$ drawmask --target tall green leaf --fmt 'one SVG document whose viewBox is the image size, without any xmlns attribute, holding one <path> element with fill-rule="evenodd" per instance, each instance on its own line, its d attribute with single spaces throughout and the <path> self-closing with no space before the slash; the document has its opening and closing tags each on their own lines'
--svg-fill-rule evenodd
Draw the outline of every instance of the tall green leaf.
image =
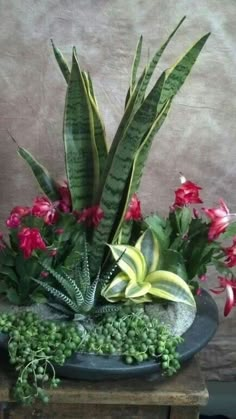
<svg viewBox="0 0 236 419">
<path fill-rule="evenodd" d="M 55 45 L 52 39 L 51 40 L 51 41 L 55 57 L 61 71 L 67 83 L 69 82 L 70 76 L 70 70 L 67 62 L 61 51 Z"/>
<path fill-rule="evenodd" d="M 87 89 L 87 93 L 90 101 L 90 105 L 92 110 L 93 116 L 93 127 L 96 145 L 98 154 L 99 164 L 99 173 L 101 177 L 105 166 L 108 153 L 108 149 L 106 141 L 105 127 L 100 114 L 97 104 L 91 80 L 86 72 L 82 72 Z"/>
<path fill-rule="evenodd" d="M 39 185 L 44 193 L 53 201 L 57 200 L 60 198 L 58 190 L 58 186 L 56 182 L 51 176 L 45 167 L 39 163 L 27 150 L 21 147 L 18 147 L 18 154 L 24 159 L 31 169 Z"/>
<path fill-rule="evenodd" d="M 116 217 L 118 208 L 122 198 L 123 192 L 126 186 L 128 176 L 132 167 L 134 157 L 139 147 L 144 135 L 152 125 L 156 116 L 156 109 L 161 93 L 162 88 L 165 78 L 165 73 L 163 73 L 156 83 L 127 128 L 123 137 L 119 143 L 110 168 L 102 193 L 100 205 L 105 215 L 95 230 L 93 239 L 92 266 L 99 266 L 101 265 L 105 248 L 105 243 L 111 242 L 110 234 Z"/>
<path fill-rule="evenodd" d="M 128 243 L 130 236 L 132 227 L 131 223 L 123 223 L 123 221 L 127 208 L 132 197 L 134 193 L 136 193 L 139 187 L 143 171 L 148 155 L 150 149 L 154 138 L 156 134 L 161 127 L 167 116 L 171 105 L 171 101 L 168 101 L 164 107 L 162 111 L 156 118 L 152 126 L 145 135 L 143 140 L 135 156 L 129 180 L 129 186 L 126 194 L 123 200 L 123 213 L 119 221 L 119 225 L 117 225 L 116 231 L 114 235 L 114 240 L 116 240 L 122 228 L 122 243 Z"/>
<path fill-rule="evenodd" d="M 73 48 L 72 65 L 70 79 L 68 85 L 64 117 L 64 140 L 66 167 L 67 177 L 72 199 L 72 205 L 74 210 L 79 210 L 92 205 L 94 194 L 97 189 L 98 175 L 99 168 L 97 151 L 94 137 L 93 124 L 93 116 L 87 91 L 79 65 L 77 59 L 75 48 Z"/>
<path fill-rule="evenodd" d="M 142 82 L 141 88 L 140 88 L 136 99 L 135 106 L 136 110 L 139 107 L 144 97 L 147 88 L 152 76 L 163 53 L 171 40 L 179 28 L 182 24 L 186 17 L 184 16 L 180 21 L 168 38 L 164 43 L 157 51 L 149 63 L 146 70 L 145 76 Z"/>
<path fill-rule="evenodd" d="M 167 72 L 167 76 L 162 92 L 160 101 L 158 105 L 157 112 L 159 112 L 163 105 L 168 100 L 174 97 L 177 93 L 184 83 L 192 68 L 200 53 L 208 38 L 211 33 L 208 33 L 202 37 L 179 59 L 175 65 L 170 68 Z"/>
</svg>

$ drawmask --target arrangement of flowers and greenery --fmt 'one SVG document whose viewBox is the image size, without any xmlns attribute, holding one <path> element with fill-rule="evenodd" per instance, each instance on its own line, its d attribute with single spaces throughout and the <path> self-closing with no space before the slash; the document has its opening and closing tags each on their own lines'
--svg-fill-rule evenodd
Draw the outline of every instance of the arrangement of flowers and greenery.
<svg viewBox="0 0 236 419">
<path fill-rule="evenodd" d="M 90 75 L 80 68 L 75 47 L 70 68 L 61 51 L 52 43 L 55 56 L 67 84 L 63 131 L 66 179 L 61 184 L 25 149 L 17 144 L 18 152 L 31 169 L 42 191 L 42 195 L 36 197 L 32 206 L 18 206 L 13 208 L 6 222 L 10 237 L 0 236 L 0 293 L 12 304 L 27 307 L 21 314 L 0 314 L 0 330 L 9 335 L 8 347 L 11 362 L 19 373 L 13 397 L 29 404 L 36 398 L 47 401 L 46 384 L 56 388 L 59 381 L 55 374 L 55 365 L 61 365 L 76 351 L 100 354 L 118 354 L 129 364 L 153 358 L 160 362 L 164 372 L 172 376 L 180 367 L 177 349 L 181 337 L 172 337 L 167 328 L 148 316 L 144 308 L 150 303 L 177 302 L 195 306 L 195 295 L 201 293 L 201 282 L 206 280 L 208 266 L 213 265 L 219 273 L 219 285 L 212 290 L 215 294 L 226 291 L 225 315 L 229 314 L 236 301 L 236 283 L 233 268 L 236 264 L 236 242 L 225 248 L 217 238 L 228 238 L 236 233 L 235 224 L 236 214 L 231 214 L 223 199 L 217 208 L 202 208 L 199 186 L 182 176 L 166 218 L 156 214 L 144 216 L 137 195 L 143 169 L 153 140 L 168 114 L 173 99 L 185 81 L 209 35 L 204 35 L 171 67 L 164 71 L 149 90 L 149 83 L 163 52 L 182 23 L 184 18 L 138 76 L 142 45 L 142 36 L 138 42 L 133 63 L 129 88 L 126 96 L 124 113 L 109 151 L 104 126 L 99 110 Z M 30 311 L 29 306 L 35 303 L 48 304 L 52 311 L 63 314 L 65 322 L 43 321 Z"/>
</svg>

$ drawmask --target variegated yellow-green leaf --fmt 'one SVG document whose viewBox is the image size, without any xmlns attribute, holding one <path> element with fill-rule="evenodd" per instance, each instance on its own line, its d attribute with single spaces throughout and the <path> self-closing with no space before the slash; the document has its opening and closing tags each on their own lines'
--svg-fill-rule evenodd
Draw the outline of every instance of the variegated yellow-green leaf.
<svg viewBox="0 0 236 419">
<path fill-rule="evenodd" d="M 180 302 L 193 306 L 196 304 L 193 296 L 187 283 L 180 277 L 172 272 L 159 270 L 151 273 L 145 278 L 145 282 L 150 282 L 151 286 L 149 293 L 160 298 L 166 299 L 171 301 Z"/>
<path fill-rule="evenodd" d="M 101 295 L 109 301 L 114 302 L 121 299 L 125 296 L 124 292 L 130 280 L 129 279 L 125 273 L 121 272 L 113 279 L 113 280 L 109 285 L 102 290 Z"/>
<path fill-rule="evenodd" d="M 151 284 L 146 282 L 142 284 L 140 284 L 133 280 L 131 280 L 126 288 L 125 293 L 125 297 L 128 298 L 132 298 L 141 297 L 147 294 L 151 288 Z"/>
<path fill-rule="evenodd" d="M 153 301 L 153 300 L 150 295 L 146 294 L 148 295 L 146 295 L 139 297 L 134 298 L 130 298 L 128 299 L 134 303 L 138 304 L 149 303 Z"/>
<path fill-rule="evenodd" d="M 147 272 L 149 273 L 155 271 L 157 268 L 160 252 L 159 245 L 157 239 L 151 229 L 147 229 L 144 233 L 138 240 L 135 246 L 143 255 L 145 259 L 147 267 Z"/>
<path fill-rule="evenodd" d="M 144 257 L 140 251 L 134 247 L 130 246 L 118 245 L 109 245 L 110 248 L 114 257 L 122 271 L 125 272 L 129 279 L 133 280 L 137 282 L 142 282 L 145 277 L 147 272 L 147 268 L 146 263 Z"/>
</svg>

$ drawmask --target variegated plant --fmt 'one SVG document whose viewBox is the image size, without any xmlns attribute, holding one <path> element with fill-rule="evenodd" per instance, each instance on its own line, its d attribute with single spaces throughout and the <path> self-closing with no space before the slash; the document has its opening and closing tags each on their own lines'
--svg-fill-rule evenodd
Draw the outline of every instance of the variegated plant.
<svg viewBox="0 0 236 419">
<path fill-rule="evenodd" d="M 105 287 L 102 291 L 102 295 L 110 302 L 115 302 L 119 301 L 130 300 L 136 303 L 150 302 L 156 297 L 172 301 L 184 303 L 190 305 L 195 305 L 195 301 L 188 285 L 179 275 L 169 271 L 158 269 L 159 263 L 159 256 L 160 254 L 158 241 L 151 229 L 147 229 L 144 233 L 138 240 L 134 247 L 127 245 L 110 245 L 110 249 L 120 268 L 121 272 L 117 274 L 110 284 Z"/>
<path fill-rule="evenodd" d="M 94 279 L 98 270 L 103 264 L 108 248 L 107 243 L 116 244 L 118 237 L 123 244 L 129 243 L 131 232 L 132 223 L 124 222 L 124 217 L 133 194 L 138 190 L 142 173 L 153 139 L 162 125 L 168 113 L 173 99 L 185 81 L 206 41 L 209 34 L 203 36 L 180 57 L 174 64 L 161 74 L 150 90 L 148 90 L 150 81 L 160 59 L 167 46 L 181 25 L 185 18 L 183 18 L 161 47 L 157 51 L 138 76 L 142 47 L 142 36 L 139 40 L 133 63 L 129 88 L 126 97 L 124 112 L 111 146 L 108 151 L 104 126 L 99 110 L 94 92 L 92 81 L 89 74 L 81 69 L 75 47 L 73 48 L 71 69 L 60 50 L 53 44 L 54 53 L 67 85 L 67 90 L 64 115 L 64 126 L 63 133 L 65 157 L 65 165 L 68 184 L 72 199 L 72 210 L 77 212 L 87 208 L 98 207 L 102 210 L 103 217 L 95 229 L 89 229 L 88 239 L 91 246 L 91 271 Z M 19 153 L 30 166 L 44 193 L 52 200 L 58 200 L 57 183 L 44 167 L 26 150 L 19 146 Z"/>
</svg>

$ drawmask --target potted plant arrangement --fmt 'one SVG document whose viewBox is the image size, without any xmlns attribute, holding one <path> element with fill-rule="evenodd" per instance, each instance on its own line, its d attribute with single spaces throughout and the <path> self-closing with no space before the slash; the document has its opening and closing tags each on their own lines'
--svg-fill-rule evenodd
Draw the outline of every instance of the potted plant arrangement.
<svg viewBox="0 0 236 419">
<path fill-rule="evenodd" d="M 108 151 L 104 126 L 99 110 L 90 75 L 80 68 L 75 47 L 70 68 L 61 51 L 52 43 L 55 56 L 67 86 L 63 128 L 66 180 L 60 183 L 25 149 L 17 144 L 18 152 L 31 169 L 42 191 L 31 207 L 19 206 L 13 208 L 6 222 L 10 238 L 0 237 L 0 285 L 1 299 L 0 330 L 2 334 L 2 346 L 7 345 L 11 362 L 18 374 L 13 394 L 16 400 L 31 404 L 37 397 L 47 403 L 47 386 L 57 387 L 59 383 L 58 375 L 90 379 L 90 371 L 94 372 L 98 364 L 100 377 L 132 375 L 154 371 L 157 367 L 168 376 L 178 371 L 182 361 L 200 349 L 213 335 L 217 325 L 217 312 L 214 300 L 198 285 L 205 279 L 208 265 L 214 265 L 220 273 L 220 285 L 213 290 L 216 294 L 226 290 L 227 296 L 225 311 L 226 316 L 235 304 L 236 286 L 232 268 L 236 263 L 236 242 L 224 249 L 217 237 L 232 237 L 235 232 L 235 214 L 231 214 L 223 200 L 218 208 L 195 209 L 197 204 L 202 204 L 199 186 L 181 176 L 181 182 L 175 193 L 175 199 L 166 218 L 153 214 L 143 217 L 137 193 L 143 169 L 153 140 L 168 114 L 173 99 L 185 81 L 209 35 L 204 35 L 171 67 L 164 71 L 149 90 L 149 83 L 163 52 L 182 23 L 184 18 L 138 76 L 142 45 L 142 36 L 138 42 L 133 63 L 129 88 L 126 96 L 124 113 L 111 146 Z M 179 304 L 193 314 L 193 324 L 183 337 L 173 331 L 163 319 L 163 313 Z M 204 310 L 212 317 L 205 323 L 207 331 L 191 350 L 184 347 L 194 325 L 202 319 L 197 314 Z M 110 374 L 102 375 L 108 361 Z"/>
</svg>

